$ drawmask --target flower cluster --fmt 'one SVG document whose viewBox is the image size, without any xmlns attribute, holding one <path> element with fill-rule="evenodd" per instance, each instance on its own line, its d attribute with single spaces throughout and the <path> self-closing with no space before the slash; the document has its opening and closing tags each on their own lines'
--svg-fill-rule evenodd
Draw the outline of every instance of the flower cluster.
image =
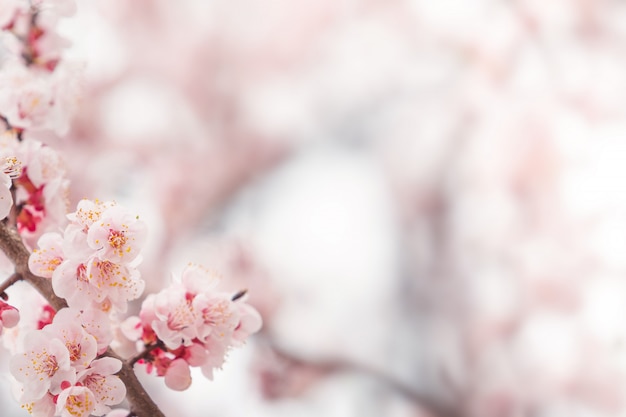
<svg viewBox="0 0 626 417">
<path fill-rule="evenodd" d="M 24 140 L 16 144 L 13 151 L 23 166 L 21 173 L 13 182 L 16 199 L 16 219 L 18 230 L 23 237 L 35 239 L 46 231 L 55 228 L 64 223 L 67 210 L 67 196 L 69 182 L 66 178 L 66 172 L 64 164 L 56 151 L 35 140 Z"/>
<path fill-rule="evenodd" d="M 166 385 L 175 390 L 183 390 L 189 387 L 191 381 L 190 366 L 201 367 L 203 374 L 211 380 L 213 376 L 213 370 L 222 366 L 226 355 L 231 347 L 241 345 L 249 335 L 258 331 L 261 326 L 261 318 L 257 311 L 241 299 L 243 292 L 235 295 L 217 291 L 218 278 L 205 269 L 197 265 L 190 264 L 184 269 L 180 282 L 175 282 L 159 293 L 150 295 L 144 301 L 139 317 L 131 317 L 124 322 L 123 330 L 128 338 L 141 341 L 140 345 L 146 349 L 145 354 L 139 361 L 147 366 L 148 372 L 156 371 L 157 375 L 164 376 Z"/>
<path fill-rule="evenodd" d="M 128 301 L 138 298 L 142 294 L 145 285 L 137 268 L 141 259 L 139 253 L 146 236 L 146 226 L 138 217 L 115 203 L 94 201 L 84 199 L 80 201 L 75 212 L 67 216 L 70 221 L 63 234 L 51 232 L 41 236 L 38 242 L 38 249 L 34 250 L 29 260 L 29 266 L 33 274 L 52 279 L 52 285 L 56 295 L 65 299 L 70 307 L 74 307 L 88 311 L 94 309 L 108 312 L 112 309 L 125 313 Z"/>
<path fill-rule="evenodd" d="M 36 140 L 32 139 L 18 140 L 17 136 L 14 131 L 5 131 L 0 136 L 0 219 L 6 219 L 15 203 L 15 216 L 14 220 L 21 235 L 28 240 L 34 240 L 47 230 L 55 229 L 65 221 L 65 215 L 67 211 L 67 195 L 69 182 L 66 177 L 66 172 L 64 164 L 56 151 Z"/>
<path fill-rule="evenodd" d="M 76 70 L 60 62 L 61 52 L 70 43 L 57 34 L 56 27 L 59 17 L 68 16 L 74 13 L 75 7 L 73 0 L 40 0 L 36 1 L 16 0 L 4 0 L 0 12 L 0 27 L 2 31 L 0 39 L 0 50 L 5 49 L 8 53 L 2 54 L 4 59 L 0 63 L 2 70 L 0 74 L 0 113 L 5 122 L 20 134 L 24 129 L 47 130 L 63 133 L 68 129 L 69 118 L 76 104 L 76 83 L 71 81 L 76 78 Z"/>
<path fill-rule="evenodd" d="M 51 417 L 55 415 L 66 417 L 86 417 L 92 414 L 98 416 L 103 415 L 110 411 L 110 406 L 118 404 L 125 398 L 126 389 L 123 383 L 115 374 L 121 369 L 122 363 L 117 359 L 109 357 L 96 358 L 98 351 L 98 342 L 95 335 L 89 332 L 84 315 L 80 311 L 70 308 L 64 308 L 57 312 L 52 322 L 41 329 L 30 332 L 25 336 L 22 347 L 13 357 L 10 363 L 10 371 L 19 384 L 19 400 L 24 408 L 36 417 Z"/>
</svg>

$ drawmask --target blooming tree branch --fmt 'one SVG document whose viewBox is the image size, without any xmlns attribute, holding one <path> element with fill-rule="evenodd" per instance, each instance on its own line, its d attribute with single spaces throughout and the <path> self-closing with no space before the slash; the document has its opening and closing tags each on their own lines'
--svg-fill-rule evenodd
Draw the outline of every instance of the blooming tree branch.
<svg viewBox="0 0 626 417">
<path fill-rule="evenodd" d="M 64 41 L 54 31 L 57 18 L 74 13 L 73 0 L 11 0 L 0 11 L 0 29 L 8 35 L 0 39 L 14 56 L 1 63 L 0 85 L 10 85 L 11 89 L 0 89 L 0 119 L 5 127 L 0 133 L 0 247 L 16 271 L 0 285 L 0 296 L 8 299 L 5 290 L 18 281 L 25 281 L 42 295 L 46 302 L 36 323 L 21 323 L 18 308 L 0 300 L 0 328 L 15 328 L 15 344 L 8 347 L 12 355 L 9 367 L 16 384 L 16 396 L 22 407 L 35 417 L 67 417 L 108 416 L 165 417 L 135 376 L 134 366 L 145 366 L 148 372 L 164 377 L 165 385 L 174 390 L 186 390 L 191 384 L 190 367 L 200 367 L 208 378 L 222 365 L 229 350 L 240 345 L 261 327 L 260 314 L 243 300 L 244 292 L 232 295 L 219 290 L 219 277 L 200 266 L 190 264 L 183 272 L 180 280 L 144 300 L 140 315 L 124 318 L 128 303 L 141 297 L 146 286 L 138 267 L 142 260 L 141 250 L 146 240 L 148 227 L 137 215 L 111 201 L 80 200 L 74 212 L 68 214 L 66 197 L 69 185 L 61 157 L 52 149 L 36 139 L 38 133 L 61 134 L 67 129 L 72 100 L 66 94 L 73 75 L 60 59 Z M 134 346 L 137 350 L 126 359 L 111 348 L 112 342 Z M 111 409 L 125 400 L 129 402 L 130 410 Z M 124 335 L 114 335 L 113 328 L 121 328 Z"/>
</svg>

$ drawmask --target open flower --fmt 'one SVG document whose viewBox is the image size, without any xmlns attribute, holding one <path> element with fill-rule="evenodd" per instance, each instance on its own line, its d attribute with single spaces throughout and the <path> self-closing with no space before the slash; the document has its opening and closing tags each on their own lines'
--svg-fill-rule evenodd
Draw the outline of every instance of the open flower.
<svg viewBox="0 0 626 417">
<path fill-rule="evenodd" d="M 95 250 L 98 257 L 103 260 L 108 260 L 114 262 L 127 264 L 135 260 L 139 254 L 146 236 L 146 227 L 144 222 L 139 220 L 139 218 L 120 206 L 113 206 L 104 212 L 99 220 L 93 223 L 89 228 L 87 239 L 88 245 Z"/>
<path fill-rule="evenodd" d="M 39 239 L 37 243 L 39 249 L 35 249 L 29 258 L 29 268 L 32 273 L 39 276 L 47 278 L 51 278 L 55 269 L 64 261 L 63 244 L 63 237 L 58 233 L 44 233 Z"/>
<path fill-rule="evenodd" d="M 151 302 L 156 319 L 150 324 L 156 334 L 165 344 L 169 349 L 175 349 L 182 345 L 190 345 L 197 336 L 197 332 L 200 318 L 194 309 L 192 303 L 192 299 L 187 294 L 182 286 L 176 285 L 162 291 L 155 296 L 147 298 L 145 301 L 149 310 Z"/>
<path fill-rule="evenodd" d="M 25 336 L 24 343 L 24 349 L 13 357 L 10 363 L 10 370 L 12 374 L 23 386 L 21 400 L 25 402 L 37 400 L 41 398 L 49 391 L 54 394 L 59 393 L 62 381 L 75 379 L 75 372 L 71 366 L 70 355 L 65 344 L 58 338 L 52 338 L 46 332 L 38 331 L 32 331 Z"/>
<path fill-rule="evenodd" d="M 55 316 L 52 323 L 42 330 L 51 337 L 55 337 L 61 340 L 65 345 L 68 351 L 71 365 L 74 369 L 78 370 L 87 368 L 95 358 L 97 353 L 97 343 L 94 337 L 85 330 L 79 321 L 76 320 L 77 312 L 69 308 L 65 308 L 58 311 Z"/>
<path fill-rule="evenodd" d="M 110 406 L 118 404 L 123 401 L 126 395 L 126 388 L 123 382 L 115 375 L 121 368 L 122 364 L 120 360 L 108 357 L 104 357 L 93 361 L 88 369 L 82 372 L 78 375 L 78 382 L 90 390 L 93 395 L 95 405 L 92 414 L 100 416 L 110 411 Z"/>
<path fill-rule="evenodd" d="M 96 405 L 95 397 L 91 390 L 84 386 L 70 386 L 62 391 L 57 397 L 56 414 L 62 417 L 87 417 L 94 412 Z"/>
</svg>

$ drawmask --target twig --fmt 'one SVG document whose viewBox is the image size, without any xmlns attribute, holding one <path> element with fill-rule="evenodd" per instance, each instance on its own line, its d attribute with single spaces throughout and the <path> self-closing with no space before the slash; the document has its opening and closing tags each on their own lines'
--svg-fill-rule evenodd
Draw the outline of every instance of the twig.
<svg viewBox="0 0 626 417">
<path fill-rule="evenodd" d="M 163 343 L 159 340 L 157 343 L 150 345 L 146 346 L 144 350 L 135 356 L 131 358 L 127 359 L 127 361 L 126 361 L 131 367 L 140 360 L 145 358 L 149 356 L 152 351 L 158 348 L 159 348 L 163 349 L 164 347 Z"/>
<path fill-rule="evenodd" d="M 17 273 L 17 272 L 13 274 L 8 278 L 1 284 L 0 285 L 0 298 L 6 300 L 8 297 L 5 292 L 8 288 L 18 281 L 22 279 L 22 278 L 21 274 Z"/>
</svg>

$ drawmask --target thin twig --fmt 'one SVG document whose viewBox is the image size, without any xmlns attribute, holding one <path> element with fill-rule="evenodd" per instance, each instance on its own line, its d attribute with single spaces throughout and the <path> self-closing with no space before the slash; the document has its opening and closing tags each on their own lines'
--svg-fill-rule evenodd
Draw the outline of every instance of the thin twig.
<svg viewBox="0 0 626 417">
<path fill-rule="evenodd" d="M 159 348 L 163 349 L 164 347 L 163 343 L 159 340 L 157 343 L 150 345 L 146 346 L 144 350 L 138 354 L 126 360 L 126 361 L 131 367 L 135 365 L 139 360 L 144 359 L 150 355 L 152 351 L 158 348 Z"/>
<path fill-rule="evenodd" d="M 1 284 L 0 285 L 0 298 L 6 300 L 8 297 L 5 291 L 11 286 L 15 283 L 21 280 L 22 278 L 21 274 L 17 273 L 14 273 Z"/>
</svg>

